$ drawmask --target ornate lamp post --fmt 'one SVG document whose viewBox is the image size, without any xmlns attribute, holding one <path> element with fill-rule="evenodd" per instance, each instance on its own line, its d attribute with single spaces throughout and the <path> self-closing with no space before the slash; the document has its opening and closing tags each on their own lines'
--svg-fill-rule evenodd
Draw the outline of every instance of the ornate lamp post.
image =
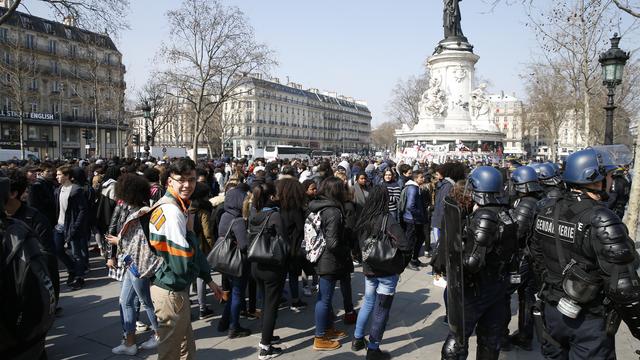
<svg viewBox="0 0 640 360">
<path fill-rule="evenodd" d="M 150 117 L 151 108 L 148 103 L 149 102 L 145 101 L 142 107 L 143 115 L 144 119 L 145 133 L 145 144 L 144 148 L 145 152 L 145 158 L 148 159 L 149 157 L 149 151 L 150 149 L 149 144 L 148 125 L 148 121 Z"/>
<path fill-rule="evenodd" d="M 613 144 L 613 129 L 614 111 L 616 107 L 614 103 L 615 87 L 621 83 L 625 64 L 630 57 L 629 53 L 622 50 L 618 46 L 621 39 L 616 32 L 611 40 L 611 48 L 600 55 L 599 61 L 603 70 L 603 85 L 607 86 L 608 90 L 608 97 L 606 106 L 603 108 L 606 110 L 605 131 L 604 145 L 609 145 Z"/>
</svg>

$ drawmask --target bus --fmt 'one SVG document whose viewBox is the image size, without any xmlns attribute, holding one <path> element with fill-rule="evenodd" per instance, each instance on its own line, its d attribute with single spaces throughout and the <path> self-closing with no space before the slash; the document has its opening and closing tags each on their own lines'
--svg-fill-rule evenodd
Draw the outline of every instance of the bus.
<svg viewBox="0 0 640 360">
<path fill-rule="evenodd" d="M 335 152 L 326 150 L 313 150 L 311 153 L 311 157 L 315 159 L 324 158 L 330 158 L 335 156 Z"/>
<path fill-rule="evenodd" d="M 266 161 L 272 161 L 276 159 L 294 159 L 309 160 L 311 153 L 311 149 L 306 147 L 283 145 L 276 145 L 274 146 L 266 146 L 264 152 L 264 156 Z"/>
</svg>

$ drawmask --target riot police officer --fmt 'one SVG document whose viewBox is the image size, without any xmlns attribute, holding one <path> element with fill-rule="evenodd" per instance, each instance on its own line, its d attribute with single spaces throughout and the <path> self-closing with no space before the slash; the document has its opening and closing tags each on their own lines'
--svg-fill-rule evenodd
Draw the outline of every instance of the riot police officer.
<svg viewBox="0 0 640 360">
<path fill-rule="evenodd" d="M 487 166 L 480 166 L 471 173 L 468 181 L 471 187 L 472 209 L 466 220 L 459 220 L 459 207 L 453 203 L 451 197 L 445 198 L 444 231 L 445 255 L 447 263 L 448 291 L 448 316 L 450 332 L 442 348 L 442 359 L 452 360 L 466 359 L 468 352 L 467 340 L 475 329 L 477 337 L 477 359 L 498 359 L 500 348 L 500 341 L 506 325 L 505 316 L 506 297 L 508 281 L 508 265 L 517 247 L 516 240 L 517 225 L 510 215 L 502 197 L 503 185 L 502 175 L 497 169 Z M 456 233 L 456 229 L 460 227 L 460 221 L 467 222 L 464 231 Z M 458 234 L 462 246 L 450 243 L 455 241 Z M 460 248 L 464 249 L 462 254 L 455 252 Z M 460 264 L 456 264 L 456 259 L 462 259 Z"/>
<path fill-rule="evenodd" d="M 525 166 L 515 169 L 510 178 L 516 197 L 510 212 L 512 217 L 518 224 L 517 238 L 518 242 L 518 251 L 510 277 L 510 285 L 505 310 L 507 314 L 507 325 L 511 319 L 510 297 L 517 290 L 519 303 L 518 316 L 518 331 L 502 340 L 502 349 L 506 351 L 510 350 L 512 344 L 530 352 L 533 335 L 533 320 L 531 316 L 531 309 L 535 301 L 536 289 L 533 276 L 530 270 L 530 257 L 527 240 L 529 237 L 538 202 L 545 196 L 536 172 L 532 167 Z M 504 335 L 509 335 L 507 329 Z"/>
<path fill-rule="evenodd" d="M 538 165 L 535 169 L 544 192 L 546 195 L 546 197 L 552 198 L 556 198 L 561 196 L 563 187 L 562 180 L 559 173 L 559 169 L 551 163 L 543 163 Z"/>
<path fill-rule="evenodd" d="M 587 359 L 594 360 L 615 358 L 614 335 L 619 324 L 615 319 L 619 316 L 628 326 L 633 336 L 640 339 L 640 280 L 637 275 L 638 257 L 625 225 L 621 222 L 620 218 L 603 203 L 611 170 L 615 168 L 607 154 L 591 148 L 572 153 L 567 159 L 563 179 L 569 190 L 559 198 L 551 198 L 542 201 L 535 218 L 531 246 L 536 275 L 542 275 L 539 280 L 542 284 L 541 297 L 543 305 L 536 304 L 535 314 L 541 311 L 543 316 L 537 318 L 536 323 L 543 354 L 548 359 Z"/>
<path fill-rule="evenodd" d="M 609 193 L 608 208 L 612 210 L 622 219 L 624 215 L 626 206 L 629 200 L 630 190 L 630 182 L 627 180 L 624 168 L 618 168 L 612 172 L 613 180 L 612 185 Z"/>
</svg>

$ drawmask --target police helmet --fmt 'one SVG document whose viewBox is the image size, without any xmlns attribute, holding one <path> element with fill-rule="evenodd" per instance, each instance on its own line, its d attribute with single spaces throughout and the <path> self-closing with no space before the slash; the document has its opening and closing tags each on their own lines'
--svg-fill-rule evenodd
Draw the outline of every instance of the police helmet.
<svg viewBox="0 0 640 360">
<path fill-rule="evenodd" d="M 616 168 L 608 153 L 591 148 L 587 148 L 573 153 L 567 157 L 564 172 L 562 178 L 566 183 L 573 184 L 589 184 L 603 181 L 608 173 Z"/>
<path fill-rule="evenodd" d="M 555 167 L 550 163 L 543 163 L 538 166 L 538 172 L 539 170 L 538 176 L 541 183 L 552 186 L 557 185 L 561 183 L 561 178 L 557 174 Z"/>
<path fill-rule="evenodd" d="M 497 204 L 502 204 L 501 193 L 503 189 L 503 177 L 499 170 L 490 166 L 480 166 L 472 171 L 469 177 L 469 183 L 472 189 L 472 195 L 474 202 L 480 205 Z"/>
<path fill-rule="evenodd" d="M 514 187 L 515 191 L 522 193 L 528 193 L 535 192 L 543 190 L 538 181 L 538 177 L 535 171 L 532 167 L 528 166 L 521 166 L 513 171 L 511 175 L 511 180 Z"/>
</svg>

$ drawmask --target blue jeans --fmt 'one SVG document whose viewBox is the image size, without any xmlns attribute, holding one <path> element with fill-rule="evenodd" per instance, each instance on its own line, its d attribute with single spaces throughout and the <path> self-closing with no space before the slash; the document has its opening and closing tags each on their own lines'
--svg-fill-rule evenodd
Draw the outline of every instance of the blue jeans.
<svg viewBox="0 0 640 360">
<path fill-rule="evenodd" d="M 332 300 L 337 280 L 336 278 L 329 276 L 319 276 L 319 286 L 316 305 L 315 306 L 315 313 L 316 337 L 321 337 L 325 335 L 326 330 L 330 327 L 330 323 L 333 315 L 332 310 Z"/>
<path fill-rule="evenodd" d="M 83 277 L 86 263 L 81 241 L 71 241 L 71 250 L 73 257 L 72 259 L 66 251 L 65 244 L 65 237 L 64 230 L 59 230 L 59 226 L 57 226 L 53 233 L 56 253 L 58 257 L 63 263 L 67 269 L 69 276 L 74 276 Z"/>
<path fill-rule="evenodd" d="M 123 279 L 121 292 L 119 300 L 123 319 L 123 329 L 126 335 L 135 333 L 137 316 L 137 313 L 134 299 L 136 295 L 144 306 L 152 327 L 154 331 L 158 328 L 158 324 L 150 294 L 150 281 L 146 278 L 136 278 L 129 270 L 125 270 Z"/>
<path fill-rule="evenodd" d="M 389 276 L 383 277 L 365 277 L 365 291 L 363 303 L 358 314 L 354 336 L 354 338 L 360 339 L 364 337 L 364 332 L 376 299 L 376 294 L 389 295 L 394 295 L 399 278 L 398 274 Z"/>
<path fill-rule="evenodd" d="M 226 302 L 222 317 L 223 321 L 228 319 L 230 329 L 236 329 L 240 327 L 239 320 L 241 308 L 244 308 L 245 298 L 246 278 L 242 277 L 241 278 L 228 276 L 232 286 L 230 294 L 231 298 Z"/>
</svg>

